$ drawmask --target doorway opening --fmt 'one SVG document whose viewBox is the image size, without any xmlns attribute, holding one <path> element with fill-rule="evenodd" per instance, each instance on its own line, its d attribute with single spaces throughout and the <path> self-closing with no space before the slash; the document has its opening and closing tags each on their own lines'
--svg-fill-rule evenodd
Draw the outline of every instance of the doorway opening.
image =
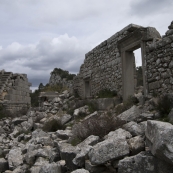
<svg viewBox="0 0 173 173">
<path fill-rule="evenodd" d="M 144 48 L 143 43 L 140 42 L 142 41 L 138 41 L 130 44 L 129 44 L 121 50 L 122 66 L 122 73 L 123 91 L 123 100 L 127 100 L 129 96 L 131 96 L 140 91 L 143 93 L 144 91 L 144 95 L 146 94 L 145 89 L 146 91 L 145 78 L 145 77 L 143 73 L 142 74 L 142 82 L 138 80 L 137 81 L 136 70 L 135 55 L 136 53 L 136 58 L 137 66 L 140 65 L 142 66 L 139 69 L 141 73 L 145 68 L 144 67 Z M 139 89 L 141 90 L 138 90 L 137 86 L 142 84 L 144 86 L 140 88 Z M 143 58 L 140 58 L 141 57 Z"/>
<path fill-rule="evenodd" d="M 90 96 L 90 80 L 86 80 L 84 81 L 85 89 L 85 98 L 89 98 Z"/>
<path fill-rule="evenodd" d="M 141 48 L 137 49 L 133 51 L 134 52 L 135 60 L 135 88 L 138 89 L 140 88 L 141 90 L 143 87 L 143 74 L 142 61 L 141 52 Z"/>
</svg>

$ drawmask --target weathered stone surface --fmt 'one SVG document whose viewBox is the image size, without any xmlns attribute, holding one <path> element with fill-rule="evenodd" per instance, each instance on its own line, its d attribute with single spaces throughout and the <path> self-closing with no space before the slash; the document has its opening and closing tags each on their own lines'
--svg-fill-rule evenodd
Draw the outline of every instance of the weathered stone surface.
<svg viewBox="0 0 173 173">
<path fill-rule="evenodd" d="M 71 145 L 67 143 L 63 142 L 59 142 L 58 144 L 60 153 L 61 159 L 66 161 L 67 168 L 68 167 L 70 170 L 74 170 L 78 168 L 72 161 L 76 156 L 76 154 L 80 151 L 76 150 L 76 147 L 74 147 Z"/>
<path fill-rule="evenodd" d="M 88 114 L 89 112 L 88 110 L 88 106 L 86 105 L 84 106 L 74 110 L 74 115 L 73 113 L 74 117 L 80 116 L 80 114 Z"/>
<path fill-rule="evenodd" d="M 128 142 L 130 149 L 130 154 L 133 155 L 134 155 L 140 152 L 145 150 L 145 145 L 144 138 L 140 136 L 135 136 L 137 137 L 134 137 L 128 140 Z"/>
<path fill-rule="evenodd" d="M 169 123 L 157 121 L 152 120 L 148 120 L 150 121 L 147 121 L 147 131 L 146 129 L 147 144 L 148 144 L 151 151 L 153 155 L 173 165 L 173 144 L 172 146 L 173 140 L 173 125 L 172 125 Z"/>
<path fill-rule="evenodd" d="M 121 138 L 128 139 L 132 137 L 132 135 L 127 131 L 121 128 L 118 129 L 114 131 L 109 132 L 108 135 L 105 136 L 104 139 L 110 139 L 117 138 Z"/>
<path fill-rule="evenodd" d="M 18 118 L 14 118 L 12 121 L 13 124 L 16 125 L 20 124 L 25 121 L 27 121 L 27 119 L 20 118 L 16 117 Z"/>
<path fill-rule="evenodd" d="M 61 140 L 65 140 L 69 139 L 70 136 L 71 138 L 72 134 L 71 130 L 57 130 L 56 133 L 58 138 L 63 139 Z"/>
<path fill-rule="evenodd" d="M 132 136 L 142 135 L 142 130 L 140 125 L 139 125 L 135 122 L 132 121 L 122 126 L 123 130 L 124 128 L 125 130 L 130 132 Z"/>
<path fill-rule="evenodd" d="M 119 161 L 118 166 L 118 172 L 123 173 L 142 173 L 171 173 L 172 171 L 172 167 L 166 163 L 161 161 L 154 157 L 151 153 L 146 152 L 142 152 L 134 156 L 124 158 L 124 159 Z"/>
<path fill-rule="evenodd" d="M 61 169 L 59 165 L 56 163 L 49 163 L 51 164 L 46 164 L 42 166 L 39 172 L 40 173 L 61 173 Z"/>
<path fill-rule="evenodd" d="M 67 123 L 71 120 L 72 116 L 68 114 L 64 114 L 61 118 L 61 124 L 63 125 Z"/>
<path fill-rule="evenodd" d="M 77 169 L 77 170 L 70 172 L 73 173 L 88 173 L 90 172 L 84 169 Z"/>
<path fill-rule="evenodd" d="M 137 106 L 134 105 L 134 106 L 124 112 L 119 115 L 118 116 L 118 117 L 120 120 L 128 122 L 137 120 L 137 119 L 139 116 L 141 111 L 140 110 Z"/>
<path fill-rule="evenodd" d="M 4 71 L 6 70 L 1 70 L 0 73 L 0 102 L 5 104 L 6 105 L 4 108 L 12 113 L 18 112 L 20 110 L 24 114 L 23 110 L 25 109 L 25 112 L 31 104 L 30 91 L 29 87 L 30 87 L 31 84 L 28 82 L 27 75 L 25 74 L 21 74 L 9 72 Z M 17 121 L 16 122 L 17 124 Z"/>
<path fill-rule="evenodd" d="M 79 150 L 79 154 L 78 152 L 76 156 L 73 160 L 73 163 L 78 166 L 81 167 L 83 167 L 85 164 L 85 159 L 89 151 L 91 150 L 92 146 L 96 144 L 97 142 L 98 144 L 99 138 L 100 137 L 92 135 L 90 136 L 84 140 L 84 141 L 77 145 L 77 149 Z"/>
<path fill-rule="evenodd" d="M 154 119 L 154 114 L 152 113 L 141 113 L 137 119 L 137 122 L 142 122 L 143 121 L 150 120 Z"/>
<path fill-rule="evenodd" d="M 90 161 L 88 160 L 86 160 L 85 163 L 85 169 L 89 171 L 91 173 L 96 173 L 102 172 L 107 169 L 106 168 L 104 165 L 100 165 L 96 166 L 97 165 L 92 165 Z"/>
<path fill-rule="evenodd" d="M 13 170 L 14 169 L 23 163 L 23 158 L 21 148 L 12 148 L 9 153 L 8 158 L 9 168 Z"/>
<path fill-rule="evenodd" d="M 86 147 L 81 149 L 81 150 L 76 156 L 73 160 L 73 163 L 78 166 L 81 167 L 83 167 L 85 164 L 85 160 L 86 156 L 88 153 L 92 148 L 92 147 L 88 145 L 89 146 L 84 146 Z"/>
<path fill-rule="evenodd" d="M 108 134 L 108 135 L 107 139 L 102 142 L 99 143 L 94 146 L 93 147 L 89 152 L 88 154 L 90 162 L 94 165 L 98 165 L 103 164 L 110 160 L 115 159 L 123 158 L 125 156 L 129 154 L 129 147 L 126 140 L 126 133 L 125 135 L 118 133 L 118 129 L 116 134 L 116 131 L 114 132 L 115 134 Z M 112 136 L 113 138 L 109 137 Z"/>
<path fill-rule="evenodd" d="M 173 109 L 171 109 L 170 113 L 168 115 L 169 120 L 172 124 L 173 122 Z"/>
</svg>

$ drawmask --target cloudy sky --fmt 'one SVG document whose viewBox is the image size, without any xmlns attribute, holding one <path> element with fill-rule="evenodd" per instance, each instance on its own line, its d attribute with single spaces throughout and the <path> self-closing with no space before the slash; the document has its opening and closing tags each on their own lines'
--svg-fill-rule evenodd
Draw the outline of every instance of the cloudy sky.
<svg viewBox="0 0 173 173">
<path fill-rule="evenodd" d="M 149 26 L 156 27 L 160 34 L 164 35 L 167 30 L 167 28 L 173 19 L 173 0 L 88 0 L 0 0 L 0 69 L 4 69 L 16 73 L 26 73 L 33 88 L 37 87 L 41 82 L 44 84 L 48 83 L 50 73 L 55 67 L 70 71 L 72 73 L 77 73 L 81 64 L 82 64 L 86 53 L 100 43 L 126 26 L 131 23 L 137 24 L 145 27 Z M 140 59 L 136 61 L 140 64 Z"/>
</svg>

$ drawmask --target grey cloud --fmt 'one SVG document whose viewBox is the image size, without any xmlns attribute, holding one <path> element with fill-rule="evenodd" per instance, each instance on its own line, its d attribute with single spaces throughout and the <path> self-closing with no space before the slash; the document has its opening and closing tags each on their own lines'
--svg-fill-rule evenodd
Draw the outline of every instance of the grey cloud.
<svg viewBox="0 0 173 173">
<path fill-rule="evenodd" d="M 34 84 L 32 85 L 37 87 L 40 82 L 45 83 L 50 76 L 50 71 L 52 71 L 55 67 L 60 68 L 71 71 L 74 73 L 78 73 L 79 67 L 82 63 L 85 54 L 91 47 L 85 44 L 83 40 L 79 40 L 74 37 L 70 37 L 66 34 L 60 36 L 56 38 L 51 39 L 49 38 L 41 40 L 36 44 L 30 45 L 25 46 L 18 43 L 13 43 L 5 48 L 0 49 L 0 59 L 2 63 L 0 64 L 0 68 L 7 67 L 7 71 L 11 67 L 17 72 L 24 71 L 21 73 L 28 73 L 29 80 Z M 16 65 L 16 70 L 15 68 Z"/>
<path fill-rule="evenodd" d="M 132 1 L 131 4 L 131 8 L 130 13 L 136 15 L 141 16 L 145 16 L 152 15 L 158 13 L 158 14 L 162 12 L 167 12 L 167 10 L 172 8 L 173 2 L 172 0 L 139 0 L 137 1 Z"/>
</svg>

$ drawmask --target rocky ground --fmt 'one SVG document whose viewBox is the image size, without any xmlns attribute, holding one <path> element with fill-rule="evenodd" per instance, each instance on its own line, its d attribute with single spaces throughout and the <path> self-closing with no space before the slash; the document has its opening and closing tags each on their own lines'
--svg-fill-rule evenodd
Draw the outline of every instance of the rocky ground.
<svg viewBox="0 0 173 173">
<path fill-rule="evenodd" d="M 5 118 L 0 120 L 0 172 L 5 173 L 65 173 L 69 172 L 78 173 L 150 173 L 173 173 L 173 126 L 169 123 L 154 120 L 159 118 L 159 113 L 153 109 L 155 98 L 149 98 L 144 102 L 140 94 L 136 96 L 140 102 L 129 109 L 120 114 L 116 114 L 116 105 L 108 111 L 99 111 L 91 112 L 89 105 L 84 105 L 76 109 L 77 105 L 76 99 L 67 92 L 69 91 L 65 91 L 57 97 L 44 103 L 43 109 L 30 109 L 27 114 L 20 117 L 12 118 Z M 109 117 L 114 124 L 114 130 L 111 131 L 111 124 L 107 122 L 105 117 Z M 87 136 L 85 140 L 78 139 L 80 130 L 83 133 L 83 139 Z M 100 123 L 94 123 L 95 128 L 91 128 L 93 118 Z M 96 134 L 97 130 L 101 133 L 98 135 L 91 135 Z M 88 133 L 88 130 L 94 129 L 93 132 Z M 87 123 L 89 129 L 85 129 Z M 78 132 L 78 137 L 75 136 Z M 104 129 L 105 133 L 101 130 Z"/>
</svg>

